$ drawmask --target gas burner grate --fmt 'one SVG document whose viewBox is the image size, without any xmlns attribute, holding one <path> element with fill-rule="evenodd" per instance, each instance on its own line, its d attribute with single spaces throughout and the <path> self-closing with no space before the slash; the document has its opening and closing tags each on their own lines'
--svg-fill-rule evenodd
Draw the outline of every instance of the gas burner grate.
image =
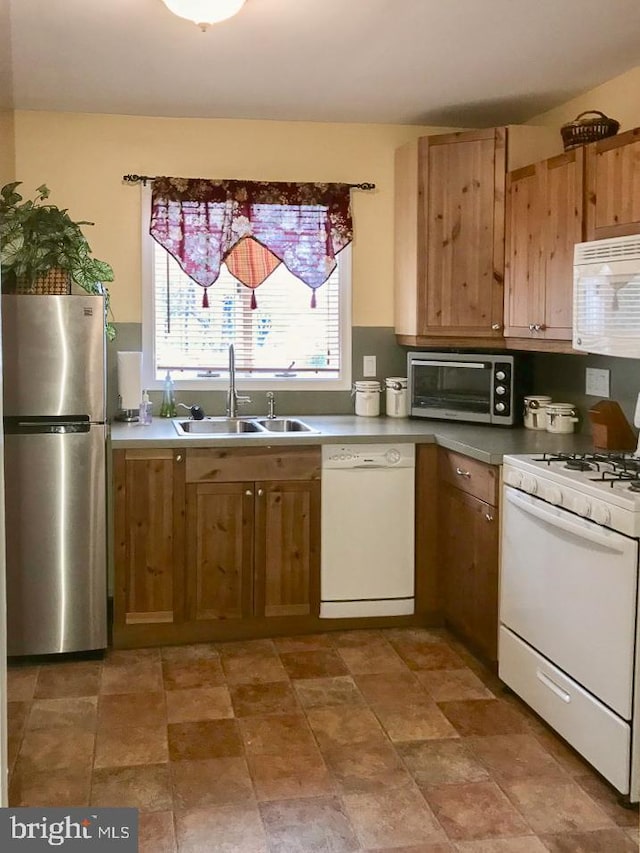
<svg viewBox="0 0 640 853">
<path fill-rule="evenodd" d="M 589 471 L 597 469 L 597 464 L 583 459 L 569 459 L 563 467 L 568 470 L 579 471 Z"/>
</svg>

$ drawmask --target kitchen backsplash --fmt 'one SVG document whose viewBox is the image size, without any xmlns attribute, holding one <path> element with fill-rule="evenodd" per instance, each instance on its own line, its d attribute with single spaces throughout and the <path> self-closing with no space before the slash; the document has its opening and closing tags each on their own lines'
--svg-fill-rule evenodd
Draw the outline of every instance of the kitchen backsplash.
<svg viewBox="0 0 640 853">
<path fill-rule="evenodd" d="M 352 375 L 354 380 L 362 378 L 362 360 L 364 355 L 375 355 L 377 359 L 377 377 L 382 383 L 387 376 L 406 376 L 406 350 L 396 344 L 393 327 L 352 327 Z M 354 402 L 350 391 L 328 391 L 324 392 L 306 391 L 276 391 L 276 406 L 278 414 L 354 414 Z M 136 323 L 116 323 L 117 335 L 115 341 L 108 346 L 107 370 L 108 401 L 107 410 L 110 419 L 117 411 L 117 351 L 122 350 L 140 351 L 142 343 L 142 326 Z M 224 415 L 226 402 L 226 391 L 185 392 L 176 392 L 176 402 L 199 403 L 208 415 Z M 251 393 L 252 403 L 242 407 L 242 414 L 264 414 L 267 410 L 265 391 Z M 149 392 L 154 411 L 158 413 L 162 392 Z"/>
<path fill-rule="evenodd" d="M 632 425 L 637 395 L 640 391 L 640 362 L 636 360 L 610 357 L 555 354 L 532 354 L 533 383 L 531 393 L 551 395 L 554 401 L 575 403 L 580 419 L 576 430 L 590 435 L 591 430 L 588 411 L 600 398 L 584 394 L 586 367 L 607 368 L 610 372 L 610 399 L 618 401 Z M 406 376 L 406 355 L 408 348 L 397 346 L 393 327 L 354 327 L 352 340 L 353 380 L 362 378 L 362 356 L 377 355 L 377 378 L 382 381 L 386 376 Z M 354 402 L 349 391 L 306 392 L 278 391 L 276 398 L 279 414 L 353 414 Z M 116 355 L 118 350 L 140 350 L 142 329 L 138 323 L 117 323 L 117 338 L 108 348 L 108 414 L 110 418 L 117 412 L 117 380 Z M 204 391 L 202 392 L 177 392 L 177 401 L 188 403 L 198 402 L 208 414 L 223 415 L 225 406 L 225 391 Z M 265 392 L 252 393 L 253 403 L 242 410 L 247 414 L 261 414 L 267 411 Z M 159 407 L 161 390 L 150 394 L 156 413 Z"/>
</svg>

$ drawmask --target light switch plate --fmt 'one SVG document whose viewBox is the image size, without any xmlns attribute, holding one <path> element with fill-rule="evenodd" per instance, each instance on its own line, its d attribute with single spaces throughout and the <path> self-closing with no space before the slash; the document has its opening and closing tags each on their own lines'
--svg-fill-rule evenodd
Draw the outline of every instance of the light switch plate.
<svg viewBox="0 0 640 853">
<path fill-rule="evenodd" d="M 363 356 L 363 377 L 376 377 L 376 355 L 369 355 L 367 356 Z"/>
<path fill-rule="evenodd" d="M 588 368 L 586 368 L 585 391 L 586 395 L 596 396 L 602 398 L 609 398 L 610 394 L 610 370 L 606 369 Z"/>
</svg>

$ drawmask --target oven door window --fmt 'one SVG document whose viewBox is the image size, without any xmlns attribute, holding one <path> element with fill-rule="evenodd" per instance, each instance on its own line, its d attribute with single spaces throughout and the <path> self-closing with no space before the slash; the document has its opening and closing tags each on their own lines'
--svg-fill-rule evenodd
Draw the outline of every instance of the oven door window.
<svg viewBox="0 0 640 853">
<path fill-rule="evenodd" d="M 422 360 L 414 363 L 413 376 L 413 403 L 414 407 L 426 410 L 454 411 L 466 414 L 490 416 L 491 393 L 492 364 L 480 361 L 466 362 L 444 362 L 436 360 Z"/>
</svg>

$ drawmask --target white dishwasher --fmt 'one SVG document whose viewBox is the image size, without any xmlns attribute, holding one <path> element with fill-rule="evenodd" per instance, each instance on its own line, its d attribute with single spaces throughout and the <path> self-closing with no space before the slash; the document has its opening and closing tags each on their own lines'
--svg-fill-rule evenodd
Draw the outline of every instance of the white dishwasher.
<svg viewBox="0 0 640 853">
<path fill-rule="evenodd" d="M 332 618 L 405 615 L 414 613 L 414 562 L 415 446 L 411 444 L 358 444 L 354 445 L 322 445 L 321 551 L 321 618 Z"/>
</svg>

